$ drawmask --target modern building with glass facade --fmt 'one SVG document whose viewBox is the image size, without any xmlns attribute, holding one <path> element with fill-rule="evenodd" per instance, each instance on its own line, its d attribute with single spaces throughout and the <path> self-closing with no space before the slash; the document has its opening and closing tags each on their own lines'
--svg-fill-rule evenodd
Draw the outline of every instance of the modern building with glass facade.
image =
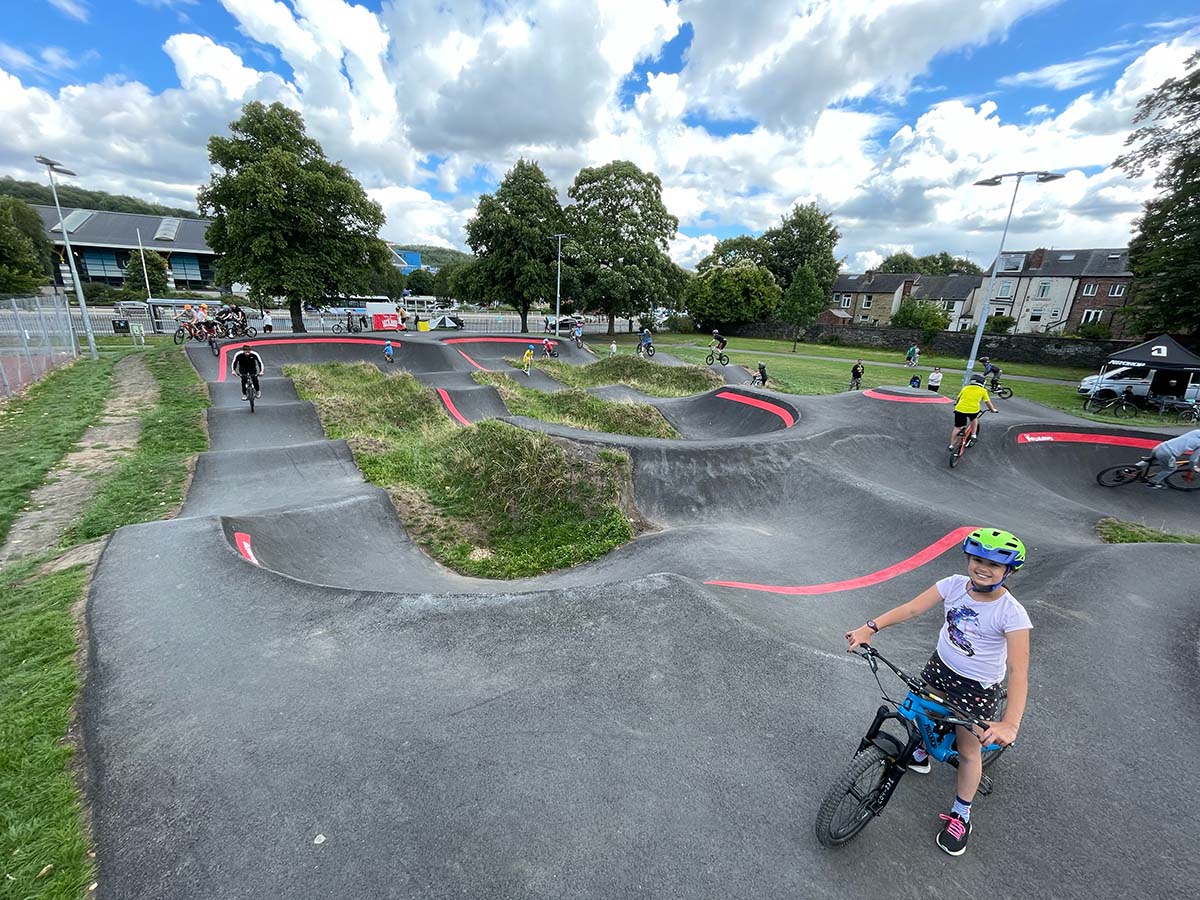
<svg viewBox="0 0 1200 900">
<path fill-rule="evenodd" d="M 64 207 L 62 211 L 81 281 L 119 286 L 123 283 L 130 254 L 139 247 L 138 235 L 144 250 L 157 252 L 167 260 L 169 285 L 174 290 L 216 290 L 214 267 L 215 253 L 204 241 L 210 220 L 92 210 Z M 53 206 L 32 205 L 41 217 L 58 257 L 56 283 L 71 287 L 71 275 L 65 253 L 65 245 L 57 211 Z"/>
</svg>

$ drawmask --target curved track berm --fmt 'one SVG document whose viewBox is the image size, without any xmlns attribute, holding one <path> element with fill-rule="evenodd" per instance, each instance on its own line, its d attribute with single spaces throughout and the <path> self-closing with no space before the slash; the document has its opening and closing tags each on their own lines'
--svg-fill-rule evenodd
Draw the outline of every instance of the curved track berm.
<svg viewBox="0 0 1200 900">
<path fill-rule="evenodd" d="M 1028 439 L 1098 429 L 1015 401 L 985 421 L 983 439 L 955 471 L 946 467 L 947 410 L 863 396 L 790 397 L 767 391 L 735 393 L 775 405 L 793 417 L 713 394 L 659 405 L 690 439 L 678 442 L 588 434 L 518 419 L 516 424 L 630 452 L 640 510 L 661 527 L 598 562 L 516 584 L 485 582 L 445 572 L 411 543 L 386 493 L 364 482 L 345 443 L 323 440 L 313 412 L 278 375 L 285 360 L 382 360 L 376 343 L 266 341 L 269 380 L 253 417 L 217 378 L 211 355 L 192 357 L 213 390 L 212 451 L 202 455 L 181 517 L 119 530 L 96 571 L 88 613 L 90 666 L 83 707 L 101 898 L 219 897 L 844 898 L 864 896 L 1086 898 L 1191 896 L 1200 873 L 1193 845 L 1200 826 L 1189 736 L 1200 732 L 1192 589 L 1200 548 L 1187 545 L 1100 545 L 1091 530 L 1098 516 L 1112 513 L 1177 528 L 1196 521 L 1195 496 L 1095 486 L 1093 469 L 1140 452 L 1136 447 Z M 986 521 L 1021 533 L 1032 560 L 1011 584 L 1035 620 L 1032 701 L 1017 745 L 995 769 L 996 793 L 978 801 L 968 855 L 951 860 L 935 848 L 936 816 L 953 794 L 948 772 L 906 779 L 885 816 L 842 852 L 822 851 L 811 834 L 816 807 L 874 713 L 878 693 L 864 665 L 840 652 L 842 632 L 960 568 L 955 530 Z M 473 366 L 447 342 L 404 336 L 396 358 L 477 418 L 502 412 L 459 378 Z M 934 645 L 935 616 L 877 638 L 889 654 L 916 668 Z"/>
</svg>

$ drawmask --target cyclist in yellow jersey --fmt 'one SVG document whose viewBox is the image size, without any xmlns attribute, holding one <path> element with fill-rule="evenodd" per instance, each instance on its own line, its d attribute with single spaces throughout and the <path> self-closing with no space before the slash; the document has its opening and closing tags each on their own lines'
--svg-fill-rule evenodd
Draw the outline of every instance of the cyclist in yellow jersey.
<svg viewBox="0 0 1200 900">
<path fill-rule="evenodd" d="M 962 388 L 958 395 L 954 409 L 954 427 L 948 449 L 953 450 L 957 439 L 962 430 L 967 429 L 966 440 L 973 441 L 977 430 L 977 422 L 984 404 L 993 413 L 998 412 L 983 385 L 985 380 L 982 374 L 976 373 L 971 376 L 971 382 Z"/>
</svg>

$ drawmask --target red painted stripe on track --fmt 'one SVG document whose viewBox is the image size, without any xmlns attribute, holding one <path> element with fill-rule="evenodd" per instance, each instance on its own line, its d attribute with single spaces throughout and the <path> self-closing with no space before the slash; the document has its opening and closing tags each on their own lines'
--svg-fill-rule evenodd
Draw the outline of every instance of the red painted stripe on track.
<svg viewBox="0 0 1200 900">
<path fill-rule="evenodd" d="M 235 532 L 234 537 L 237 548 L 246 560 L 256 565 L 261 565 L 254 555 L 251 545 L 251 538 L 249 534 L 244 532 Z"/>
<path fill-rule="evenodd" d="M 705 584 L 789 595 L 812 595 L 838 592 L 871 586 L 897 577 L 931 561 L 948 550 L 959 545 L 978 526 L 965 526 L 955 530 L 904 560 L 873 573 L 849 580 L 807 586 L 778 586 L 729 581 L 706 581 Z"/>
<path fill-rule="evenodd" d="M 916 403 L 930 404 L 929 403 L 939 404 L 952 403 L 951 399 L 943 396 L 923 397 L 914 397 L 884 394 L 873 389 L 867 389 L 862 391 L 862 395 L 875 399 L 893 402 Z"/>
<path fill-rule="evenodd" d="M 461 424 L 469 426 L 471 422 L 464 418 L 457 409 L 446 389 L 440 388 L 436 388 L 437 392 L 443 403 L 450 414 Z"/>
<path fill-rule="evenodd" d="M 780 417 L 784 422 L 786 427 L 792 427 L 795 421 L 794 416 L 786 409 L 776 404 L 757 398 L 726 391 L 715 394 L 719 398 L 738 402 L 768 411 Z"/>
<path fill-rule="evenodd" d="M 455 348 L 458 353 L 472 365 L 477 369 L 481 371 L 489 371 L 461 349 Z"/>
<path fill-rule="evenodd" d="M 227 354 L 230 349 L 239 350 L 248 344 L 252 347 L 287 344 L 318 343 L 366 344 L 380 346 L 386 343 L 389 339 L 362 338 L 291 338 L 258 340 L 254 339 L 244 340 L 238 340 L 224 344 L 220 349 L 218 382 L 224 382 L 227 378 Z M 398 339 L 391 342 L 397 346 L 402 345 Z"/>
<path fill-rule="evenodd" d="M 1138 437 L 1072 432 L 1027 432 L 1018 434 L 1017 443 L 1081 443 L 1126 446 L 1144 449 L 1151 449 L 1157 446 L 1160 441 Z"/>
</svg>

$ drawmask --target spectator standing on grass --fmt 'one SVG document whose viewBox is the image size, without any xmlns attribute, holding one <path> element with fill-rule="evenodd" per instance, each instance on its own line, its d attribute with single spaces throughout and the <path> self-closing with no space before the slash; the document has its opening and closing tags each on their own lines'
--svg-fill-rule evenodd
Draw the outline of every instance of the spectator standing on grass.
<svg viewBox="0 0 1200 900">
<path fill-rule="evenodd" d="M 851 369 L 851 382 L 850 386 L 852 390 L 857 389 L 861 386 L 861 380 L 865 372 L 865 368 L 862 359 L 858 359 Z"/>
<path fill-rule="evenodd" d="M 609 352 L 610 357 L 617 355 L 618 351 L 617 343 L 616 343 L 615 339 L 610 343 Z"/>
<path fill-rule="evenodd" d="M 929 390 L 936 393 L 940 393 L 940 385 L 942 381 L 943 375 L 940 367 L 934 367 L 927 380 L 927 385 Z"/>
<path fill-rule="evenodd" d="M 264 334 L 269 334 L 273 332 L 272 318 L 270 312 L 264 310 L 262 317 L 263 327 Z"/>
</svg>

